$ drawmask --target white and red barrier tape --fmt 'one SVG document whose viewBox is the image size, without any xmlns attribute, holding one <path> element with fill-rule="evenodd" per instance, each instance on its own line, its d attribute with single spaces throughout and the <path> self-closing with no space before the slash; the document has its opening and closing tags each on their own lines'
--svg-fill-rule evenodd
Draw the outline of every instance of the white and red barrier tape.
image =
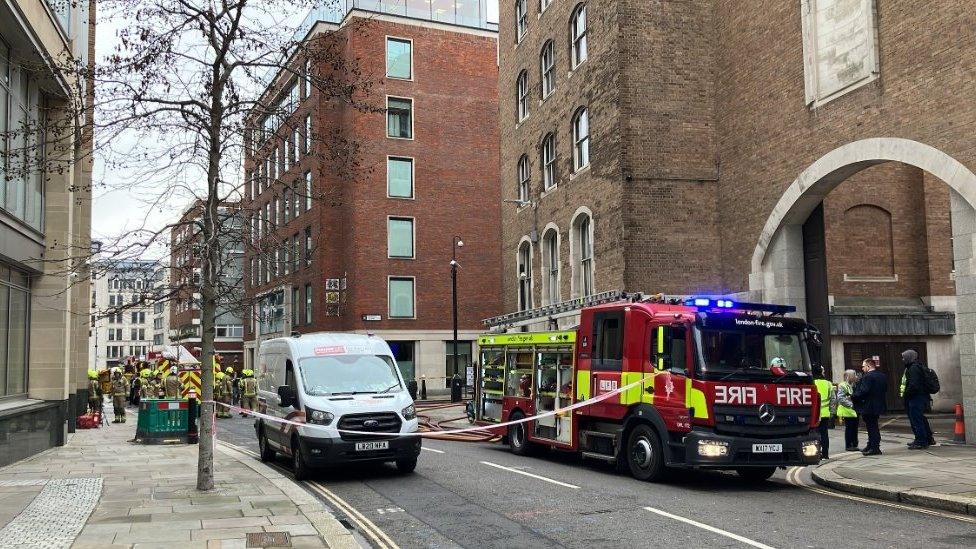
<svg viewBox="0 0 976 549">
<path fill-rule="evenodd" d="M 646 378 L 631 383 L 595 397 L 561 408 L 541 414 L 521 418 L 517 420 L 501 423 L 441 431 L 402 433 L 380 433 L 369 431 L 362 431 L 335 429 L 320 425 L 294 421 L 219 402 L 209 401 L 210 403 L 227 408 L 233 412 L 242 413 L 273 422 L 319 430 L 346 434 L 375 436 L 379 435 L 397 437 L 411 437 L 411 436 L 436 438 L 438 436 L 464 433 L 489 431 L 508 426 L 566 413 L 605 400 L 637 386 L 646 384 L 650 380 Z"/>
</svg>

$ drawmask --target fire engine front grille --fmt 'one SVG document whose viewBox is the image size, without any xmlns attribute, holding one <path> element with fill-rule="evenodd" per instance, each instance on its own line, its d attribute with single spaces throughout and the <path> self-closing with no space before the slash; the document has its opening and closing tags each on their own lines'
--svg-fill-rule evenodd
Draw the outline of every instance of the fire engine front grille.
<svg viewBox="0 0 976 549">
<path fill-rule="evenodd" d="M 772 421 L 763 421 L 760 417 L 759 406 L 729 406 L 715 405 L 713 409 L 715 416 L 715 429 L 717 433 L 729 435 L 744 436 L 756 438 L 772 438 L 802 435 L 809 430 L 810 409 L 806 408 L 786 407 L 770 407 L 774 414 Z"/>
<path fill-rule="evenodd" d="M 356 431 L 375 432 L 379 436 L 364 435 L 339 432 L 342 440 L 369 440 L 390 438 L 379 435 L 383 433 L 399 433 L 401 426 L 401 420 L 397 414 L 390 412 L 376 413 L 351 414 L 342 416 L 336 427 L 341 431 Z"/>
</svg>

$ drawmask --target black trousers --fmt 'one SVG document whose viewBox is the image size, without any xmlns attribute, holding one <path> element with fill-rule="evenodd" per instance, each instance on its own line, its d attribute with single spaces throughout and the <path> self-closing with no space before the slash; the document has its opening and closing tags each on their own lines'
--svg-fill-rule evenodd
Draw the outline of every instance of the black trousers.
<svg viewBox="0 0 976 549">
<path fill-rule="evenodd" d="M 868 435 L 868 441 L 865 450 L 876 450 L 880 451 L 880 441 L 881 439 L 879 425 L 879 415 L 862 414 L 862 418 L 865 424 Z"/>
<path fill-rule="evenodd" d="M 845 448 L 854 448 L 858 447 L 858 430 L 859 422 L 858 417 L 844 417 L 845 433 Z"/>
<path fill-rule="evenodd" d="M 826 460 L 829 456 L 829 439 L 830 417 L 826 418 L 821 418 L 820 422 L 817 427 L 820 437 L 822 456 Z"/>
</svg>

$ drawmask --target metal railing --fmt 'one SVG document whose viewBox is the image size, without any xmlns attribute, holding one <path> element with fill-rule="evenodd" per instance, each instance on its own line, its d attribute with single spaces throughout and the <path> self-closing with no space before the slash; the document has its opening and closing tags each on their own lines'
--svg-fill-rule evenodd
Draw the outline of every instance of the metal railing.
<svg viewBox="0 0 976 549">
<path fill-rule="evenodd" d="M 326 0 L 311 10 L 295 33 L 295 41 L 304 38 L 317 22 L 338 23 L 353 9 L 369 12 L 396 15 L 410 18 L 494 31 L 498 31 L 498 22 L 490 19 L 488 9 L 493 0 Z M 497 13 L 492 16 L 497 19 Z"/>
</svg>

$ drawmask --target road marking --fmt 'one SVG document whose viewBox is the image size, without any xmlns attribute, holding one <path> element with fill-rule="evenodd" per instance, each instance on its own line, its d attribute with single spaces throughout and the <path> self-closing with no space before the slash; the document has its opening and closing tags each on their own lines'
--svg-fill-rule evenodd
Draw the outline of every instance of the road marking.
<svg viewBox="0 0 976 549">
<path fill-rule="evenodd" d="M 368 534 L 380 549 L 399 549 L 399 546 L 382 530 L 350 504 L 326 488 L 318 482 L 312 481 L 306 481 L 312 490 L 324 497 L 345 513 L 348 517 L 359 525 L 361 530 L 365 533 Z"/>
<path fill-rule="evenodd" d="M 879 426 L 879 429 L 886 427 L 892 423 L 902 418 L 896 417 L 885 422 Z"/>
<path fill-rule="evenodd" d="M 377 513 L 381 515 L 394 513 L 405 512 L 404 509 L 397 507 L 392 507 L 388 508 L 378 508 Z"/>
<path fill-rule="evenodd" d="M 328 501 L 337 509 L 341 511 L 357 526 L 358 530 L 376 544 L 379 549 L 399 549 L 399 546 L 371 521 L 342 499 L 317 482 L 307 481 L 296 483 L 305 485 L 308 489 L 321 496 Z M 261 459 L 258 454 L 246 448 L 223 441 L 218 441 L 222 444 L 256 459 Z M 275 464 L 265 464 L 272 468 L 287 474 L 289 471 Z"/>
<path fill-rule="evenodd" d="M 799 477 L 803 467 L 791 467 L 787 472 L 786 478 L 789 483 L 793 485 L 812 492 L 837 498 L 845 499 L 862 503 L 866 503 L 945 518 L 970 523 L 976 523 L 976 518 L 967 516 L 933 510 L 902 504 L 837 492 L 805 484 Z"/>
<path fill-rule="evenodd" d="M 441 454 L 445 454 L 446 452 L 444 451 L 426 447 L 422 446 L 421 448 L 422 450 L 436 453 Z"/>
<path fill-rule="evenodd" d="M 662 510 L 651 507 L 644 507 L 644 509 L 659 515 L 679 521 L 711 532 L 721 535 L 760 549 L 774 549 L 773 547 L 761 543 L 718 528 L 683 517 L 666 512 Z"/>
<path fill-rule="evenodd" d="M 481 461 L 482 464 L 511 472 L 533 478 L 568 488 L 575 489 L 579 489 L 579 486 L 563 482 L 542 476 L 534 474 L 486 461 Z"/>
</svg>

